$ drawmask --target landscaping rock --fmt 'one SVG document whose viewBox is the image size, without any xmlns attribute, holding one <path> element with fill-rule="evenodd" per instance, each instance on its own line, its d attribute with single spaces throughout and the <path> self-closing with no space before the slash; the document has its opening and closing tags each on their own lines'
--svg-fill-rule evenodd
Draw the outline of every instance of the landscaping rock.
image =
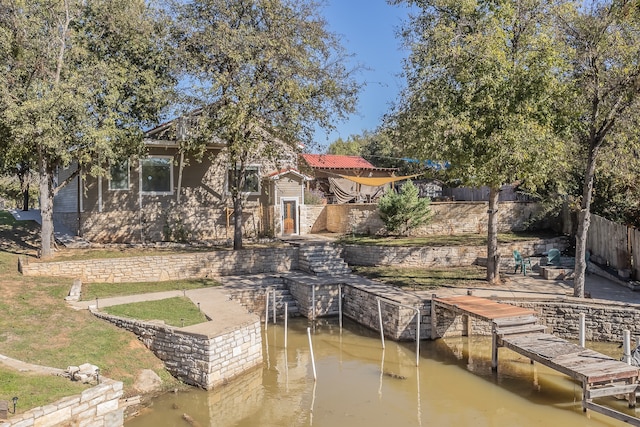
<svg viewBox="0 0 640 427">
<path fill-rule="evenodd" d="M 133 386 L 137 391 L 144 394 L 148 393 L 152 393 L 160 390 L 162 386 L 162 380 L 154 371 L 149 369 L 145 369 L 140 372 L 137 377 Z"/>
</svg>

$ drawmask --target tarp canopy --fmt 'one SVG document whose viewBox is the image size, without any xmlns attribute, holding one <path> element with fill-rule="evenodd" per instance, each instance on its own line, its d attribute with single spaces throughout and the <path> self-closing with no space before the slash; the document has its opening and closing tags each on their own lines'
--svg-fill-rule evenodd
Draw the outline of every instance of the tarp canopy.
<svg viewBox="0 0 640 427">
<path fill-rule="evenodd" d="M 398 181 L 406 180 L 415 177 L 423 175 L 424 174 L 413 174 L 415 175 L 403 176 L 377 177 L 358 177 L 354 176 L 338 175 L 342 178 L 364 185 L 375 187 L 382 186 L 386 184 Z"/>
</svg>

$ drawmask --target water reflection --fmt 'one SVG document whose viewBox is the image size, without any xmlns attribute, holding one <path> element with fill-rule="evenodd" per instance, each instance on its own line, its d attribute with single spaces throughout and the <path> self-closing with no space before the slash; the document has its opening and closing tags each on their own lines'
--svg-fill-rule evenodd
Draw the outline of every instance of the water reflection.
<svg viewBox="0 0 640 427">
<path fill-rule="evenodd" d="M 559 425 L 566 426 L 621 426 L 625 424 L 594 413 L 583 414 L 581 407 L 581 386 L 562 375 L 505 349 L 500 350 L 498 374 L 491 372 L 490 338 L 480 337 L 444 339 L 422 342 L 420 367 L 415 367 L 415 343 L 386 342 L 385 351 L 376 333 L 345 320 L 345 327 L 341 333 L 337 319 L 316 323 L 313 341 L 318 380 L 314 383 L 306 331 L 308 324 L 306 319 L 289 320 L 288 348 L 284 349 L 284 334 L 282 325 L 270 325 L 264 337 L 265 362 L 262 368 L 254 370 L 225 386 L 210 392 L 196 390 L 186 393 L 165 395 L 155 400 L 153 406 L 142 415 L 127 422 L 125 427 L 186 426 L 183 414 L 187 414 L 199 426 L 372 426 L 464 426 L 483 427 Z M 616 409 L 628 411 L 625 403 L 612 401 Z M 595 349 L 604 352 L 620 352 L 613 346 Z"/>
</svg>

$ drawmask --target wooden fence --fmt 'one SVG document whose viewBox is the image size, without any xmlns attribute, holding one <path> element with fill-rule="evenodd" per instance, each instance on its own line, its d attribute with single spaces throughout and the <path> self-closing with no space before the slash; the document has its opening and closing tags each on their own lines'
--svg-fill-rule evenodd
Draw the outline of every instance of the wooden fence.
<svg viewBox="0 0 640 427">
<path fill-rule="evenodd" d="M 613 222 L 592 214 L 587 239 L 587 248 L 592 254 L 605 260 L 612 267 L 616 269 L 632 269 L 634 278 L 640 278 L 640 231 L 635 228 Z"/>
</svg>

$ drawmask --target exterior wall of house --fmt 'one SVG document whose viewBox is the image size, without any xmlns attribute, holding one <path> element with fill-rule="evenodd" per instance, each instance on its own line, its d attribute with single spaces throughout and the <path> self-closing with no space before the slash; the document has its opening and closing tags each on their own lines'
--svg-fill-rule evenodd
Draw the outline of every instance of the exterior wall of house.
<svg viewBox="0 0 640 427">
<path fill-rule="evenodd" d="M 178 150 L 174 147 L 149 147 L 149 156 L 166 156 L 172 160 L 172 173 L 171 192 L 167 194 L 141 194 L 141 180 L 139 162 L 135 160 L 129 161 L 129 189 L 111 190 L 108 178 L 87 177 L 83 184 L 82 210 L 77 228 L 79 234 L 88 240 L 98 243 L 173 241 L 221 241 L 233 238 L 233 216 L 232 203 L 227 191 L 227 161 L 224 150 L 210 149 L 201 161 L 186 155 L 180 186 L 180 202 L 177 196 L 180 171 Z M 251 237 L 273 233 L 274 212 L 268 211 L 268 189 L 266 181 L 261 181 L 261 195 L 251 194 L 247 196 L 243 213 L 243 235 Z M 301 183 L 296 177 L 285 176 L 283 189 L 287 195 L 298 185 L 297 195 L 301 195 Z M 272 163 L 255 161 L 251 165 L 259 165 L 261 176 L 276 168 Z M 62 211 L 54 213 L 59 220 L 72 221 L 78 217 L 77 213 L 66 213 Z"/>
</svg>

